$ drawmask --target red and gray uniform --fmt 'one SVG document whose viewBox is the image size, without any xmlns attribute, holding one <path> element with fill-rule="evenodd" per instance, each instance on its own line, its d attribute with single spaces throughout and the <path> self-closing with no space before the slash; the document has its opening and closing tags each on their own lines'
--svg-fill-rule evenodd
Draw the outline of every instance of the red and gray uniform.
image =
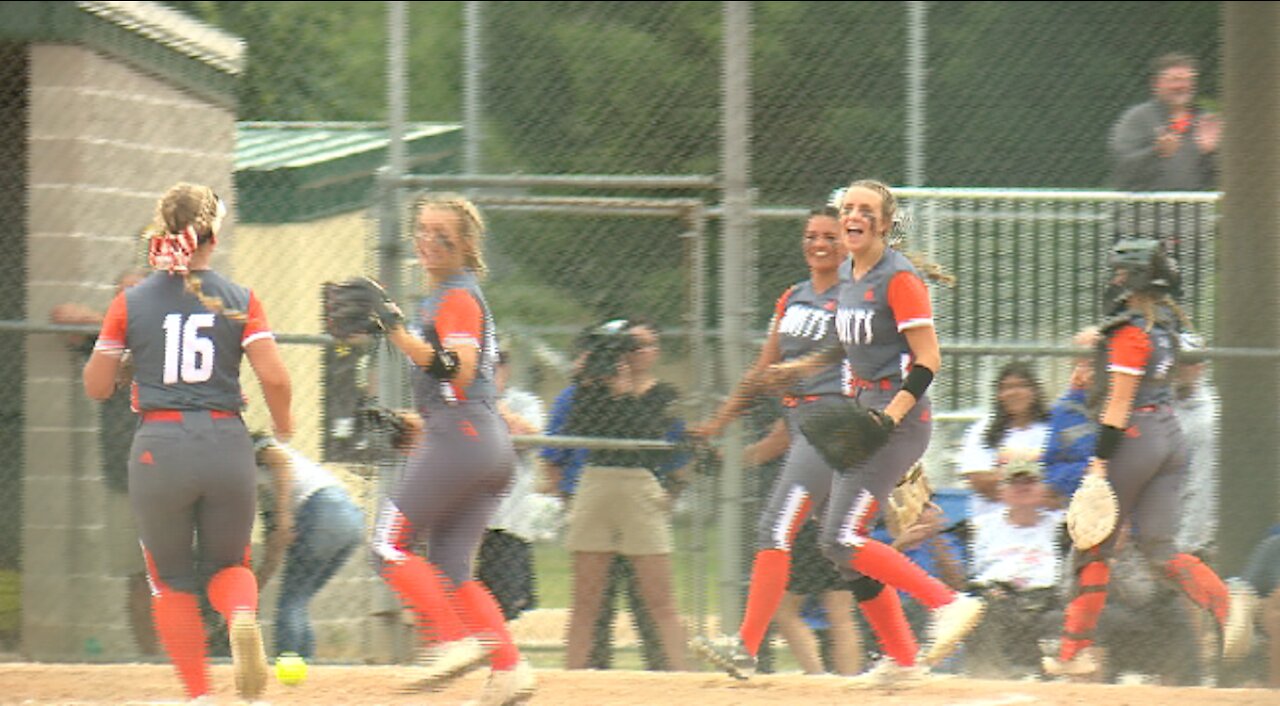
<svg viewBox="0 0 1280 706">
<path fill-rule="evenodd" d="M 206 269 L 189 275 L 200 279 L 203 294 L 220 299 L 226 309 L 245 313 L 236 319 L 212 312 L 185 289 L 184 277 L 159 272 L 115 297 L 108 310 L 95 348 L 105 351 L 131 350 L 134 367 L 131 400 L 141 419 L 129 454 L 129 494 L 154 591 L 199 591 L 192 544 L 194 531 L 199 538 L 201 568 L 210 574 L 231 565 L 247 565 L 256 499 L 256 468 L 251 440 L 239 413 L 244 403 L 238 375 L 245 346 L 263 337 L 273 337 L 262 306 L 250 290 Z"/>
<path fill-rule="evenodd" d="M 463 390 L 418 368 L 410 372 L 416 405 L 425 422 L 424 439 L 411 452 L 400 485 L 380 510 L 373 542 L 374 557 L 379 567 L 402 562 L 420 537 L 427 540 L 427 557 L 456 585 L 473 578 L 473 559 L 487 526 L 513 476 L 515 456 L 506 426 L 497 411 L 494 377 L 498 353 L 493 319 L 474 275 L 466 272 L 446 280 L 419 307 L 420 331 L 427 339 L 432 331 L 446 348 L 471 347 L 479 349 L 478 371 L 472 383 Z"/>
<path fill-rule="evenodd" d="M 846 352 L 845 372 L 847 392 L 867 408 L 884 409 L 898 391 L 913 361 L 904 332 L 912 327 L 933 326 L 932 309 L 927 287 L 910 261 L 899 252 L 889 247 L 875 266 L 861 278 L 847 283 L 841 289 L 836 318 L 837 335 Z M 820 539 L 823 549 L 847 578 L 856 578 L 860 574 L 851 568 L 852 552 L 866 540 L 880 505 L 886 501 L 891 491 L 923 454 L 931 436 L 931 405 L 926 395 L 906 414 L 886 445 L 864 463 L 851 469 L 837 469 Z"/>
<path fill-rule="evenodd" d="M 1097 376 L 1103 395 L 1111 372 L 1140 376 L 1125 437 L 1107 463 L 1107 476 L 1116 493 L 1119 506 L 1118 527 L 1131 520 L 1137 546 L 1151 561 L 1164 562 L 1176 553 L 1174 538 L 1177 532 L 1181 489 L 1186 475 L 1188 458 L 1186 443 L 1171 404 L 1174 397 L 1171 375 L 1178 347 L 1178 336 L 1172 313 L 1166 311 L 1153 323 L 1137 312 L 1129 311 L 1104 325 L 1098 350 L 1099 368 L 1109 374 Z M 1109 557 L 1118 536 L 1114 535 L 1099 547 L 1100 556 Z"/>
<path fill-rule="evenodd" d="M 804 521 L 815 511 L 823 507 L 830 492 L 833 472 L 796 426 L 796 409 L 823 396 L 842 394 L 841 365 L 833 365 L 794 384 L 783 399 L 790 440 L 790 444 L 782 469 L 774 485 L 757 529 L 757 549 L 774 549 L 789 550 Z M 782 361 L 798 358 L 838 345 L 835 329 L 836 310 L 839 291 L 846 279 L 842 279 L 825 291 L 818 292 L 810 279 L 789 288 L 778 300 L 775 307 L 775 320 Z"/>
<path fill-rule="evenodd" d="M 1111 373 L 1141 375 L 1124 437 L 1106 463 L 1107 477 L 1117 496 L 1119 508 L 1117 527 L 1131 526 L 1138 549 L 1156 566 L 1160 566 L 1193 602 L 1209 611 L 1222 627 L 1228 620 L 1229 592 L 1219 576 L 1196 556 L 1176 551 L 1174 540 L 1180 511 L 1180 489 L 1187 473 L 1187 453 L 1185 440 L 1170 404 L 1174 396 L 1169 375 L 1177 356 L 1178 342 L 1174 313 L 1161 308 L 1152 322 L 1136 312 L 1128 311 L 1104 325 L 1098 353 L 1107 374 L 1096 375 L 1100 392 L 1105 396 Z M 1058 659 L 1066 662 L 1090 645 L 1105 603 L 1110 574 L 1108 559 L 1121 532 L 1116 532 L 1102 544 L 1083 552 L 1073 551 L 1076 579 L 1064 616 Z"/>
</svg>

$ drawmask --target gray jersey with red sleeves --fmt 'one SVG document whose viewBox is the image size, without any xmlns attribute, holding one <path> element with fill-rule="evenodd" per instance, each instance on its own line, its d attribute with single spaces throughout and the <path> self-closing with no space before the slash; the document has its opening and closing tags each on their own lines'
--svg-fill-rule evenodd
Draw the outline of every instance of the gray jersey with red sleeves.
<svg viewBox="0 0 1280 706">
<path fill-rule="evenodd" d="M 918 278 L 919 274 L 909 260 L 897 250 L 886 248 L 879 262 L 868 272 L 856 281 L 852 279 L 841 287 L 836 319 L 837 334 L 845 350 L 848 363 L 853 374 L 864 380 L 874 380 L 903 377 L 911 362 L 911 352 L 902 330 L 914 324 L 931 323 L 931 320 L 897 322 L 888 300 L 888 292 L 891 281 L 898 273 L 907 272 Z"/>
<path fill-rule="evenodd" d="M 1128 310 L 1103 325 L 1097 351 L 1100 362 L 1099 369 L 1142 376 L 1134 395 L 1133 408 L 1172 403 L 1174 397 L 1170 373 L 1174 365 L 1179 345 L 1176 318 L 1172 312 L 1166 309 L 1159 312 L 1154 323 L 1137 311 Z M 1125 365 L 1129 358 L 1127 347 L 1134 343 L 1126 338 L 1124 342 L 1118 341 L 1116 336 L 1131 326 L 1137 329 L 1140 337 L 1144 337 L 1151 348 L 1143 368 L 1133 368 Z M 1095 376 L 1095 399 L 1104 400 L 1107 393 L 1108 376 Z"/>
<path fill-rule="evenodd" d="M 817 292 L 811 280 L 806 280 L 791 287 L 779 300 L 776 313 L 777 319 L 776 327 L 782 361 L 796 358 L 839 345 L 835 329 L 837 301 L 844 279 L 823 292 Z M 833 365 L 798 382 L 788 390 L 789 394 L 802 396 L 832 394 L 840 394 L 842 390 L 840 365 Z"/>
<path fill-rule="evenodd" d="M 239 379 L 247 323 L 244 317 L 235 319 L 213 312 L 185 288 L 184 276 L 158 272 L 124 292 L 127 324 L 124 346 L 131 350 L 134 363 L 135 402 L 137 409 L 208 410 L 240 411 L 244 402 Z M 210 270 L 191 272 L 188 277 L 199 278 L 203 295 L 220 299 L 225 309 L 249 314 L 251 291 Z"/>
<path fill-rule="evenodd" d="M 410 373 L 417 406 L 423 410 L 464 400 L 493 402 L 497 397 L 494 375 L 497 363 L 498 349 L 494 320 L 474 274 L 465 272 L 453 276 L 444 281 L 429 295 L 423 299 L 419 307 L 420 324 L 416 332 L 429 340 L 440 340 L 439 331 L 436 337 L 427 336 L 425 332 L 436 329 L 437 322 L 442 316 L 441 306 L 446 306 L 450 293 L 458 289 L 471 296 L 479 306 L 482 318 L 478 344 L 480 354 L 475 378 L 465 390 L 458 391 L 452 383 L 440 379 L 421 369 L 415 369 Z"/>
</svg>

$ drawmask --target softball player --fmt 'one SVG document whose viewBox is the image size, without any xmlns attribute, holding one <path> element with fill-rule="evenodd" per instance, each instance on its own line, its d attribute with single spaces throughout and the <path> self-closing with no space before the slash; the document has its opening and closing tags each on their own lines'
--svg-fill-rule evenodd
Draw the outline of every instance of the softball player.
<svg viewBox="0 0 1280 706">
<path fill-rule="evenodd" d="M 459 195 L 441 194 L 421 197 L 416 205 L 415 248 L 433 288 L 418 310 L 420 330 L 412 333 L 400 325 L 388 331 L 388 339 L 416 365 L 411 374 L 417 411 L 425 422 L 424 436 L 411 452 L 401 484 L 380 510 L 373 542 L 374 559 L 380 573 L 415 615 L 423 638 L 440 642 L 422 685 L 433 687 L 463 673 L 488 658 L 492 669 L 481 703 L 503 704 L 525 697 L 532 691 L 532 672 L 520 657 L 505 625 L 501 609 L 485 586 L 475 579 L 473 561 L 485 531 L 514 473 L 515 453 L 497 407 L 494 374 L 498 356 L 495 326 L 477 281 L 486 269 L 480 248 L 485 226 L 475 206 Z M 417 556 L 410 550 L 418 539 L 426 539 L 426 557 Z"/>
<path fill-rule="evenodd" d="M 791 553 L 795 536 L 814 511 L 822 509 L 830 492 L 833 472 L 795 426 L 796 409 L 827 395 L 841 395 L 842 386 L 840 365 L 832 364 L 790 386 L 783 398 L 790 442 L 782 470 L 775 483 L 756 530 L 756 548 L 745 611 L 737 638 L 729 641 L 694 638 L 693 651 L 737 678 L 746 678 L 755 672 L 760 644 L 783 599 L 791 568 Z M 839 274 L 847 253 L 842 242 L 838 212 L 833 206 L 812 211 L 805 227 L 802 245 L 811 278 L 787 288 L 777 302 L 766 340 L 752 370 L 712 419 L 693 431 L 704 438 L 718 436 L 750 403 L 750 387 L 756 375 L 775 363 L 802 358 L 837 345 L 835 326 L 838 293 L 847 276 Z"/>
<path fill-rule="evenodd" d="M 156 629 L 191 699 L 200 699 L 209 694 L 205 641 L 197 596 L 200 589 L 196 561 L 212 574 L 206 589 L 210 600 L 228 623 L 237 692 L 247 700 L 255 700 L 266 687 L 268 671 L 257 619 L 258 587 L 248 561 L 256 498 L 256 469 L 251 438 L 239 414 L 244 403 L 239 380 L 241 358 L 247 357 L 260 382 L 277 436 L 286 439 L 292 434 L 291 385 L 261 304 L 251 291 L 208 269 L 226 213 L 225 206 L 209 187 L 179 183 L 160 199 L 151 232 L 149 259 L 156 272 L 137 285 L 116 295 L 106 314 L 97 343 L 83 373 L 85 389 L 94 400 L 111 397 L 122 355 L 127 348 L 133 356 L 132 403 L 141 418 L 129 453 L 129 494 L 147 567 Z M 193 552 L 193 535 L 201 549 L 198 558 Z"/>
<path fill-rule="evenodd" d="M 856 181 L 843 192 L 840 210 L 845 245 L 851 255 L 852 273 L 839 295 L 835 326 L 846 364 L 846 390 L 867 408 L 879 410 L 895 424 L 889 442 L 864 463 L 837 471 L 819 537 L 824 553 L 853 584 L 854 594 L 886 657 L 858 680 L 871 684 L 903 682 L 923 675 L 916 663 L 916 644 L 895 589 L 903 589 L 932 611 L 931 642 L 924 661 L 936 665 L 979 622 L 984 606 L 980 599 L 953 591 L 893 548 L 868 536 L 880 506 L 925 451 L 931 434 L 931 407 L 925 393 L 941 363 L 929 295 L 917 266 L 891 242 L 897 202 L 888 187 L 876 180 Z M 773 366 L 768 384 L 802 375 L 829 357 L 822 355 Z M 950 279 L 934 265 L 920 265 L 926 276 L 939 281 Z"/>
<path fill-rule="evenodd" d="M 868 536 L 879 507 L 925 451 L 931 435 L 931 405 L 925 393 L 941 363 L 929 293 L 915 264 L 888 243 L 897 208 L 893 193 L 880 181 L 855 181 L 843 194 L 841 209 L 842 224 L 853 265 L 850 283 L 841 291 L 836 326 L 849 369 L 848 387 L 864 406 L 881 410 L 897 424 L 889 443 L 864 464 L 837 473 L 820 540 L 825 553 L 854 585 L 854 592 L 863 613 L 879 639 L 887 659 L 873 669 L 872 680 L 901 680 L 915 675 L 916 645 L 895 589 L 905 590 L 933 613 L 932 642 L 924 658 L 928 664 L 937 664 L 978 623 L 984 606 L 980 599 L 958 593 L 922 570 L 900 552 Z"/>
<path fill-rule="evenodd" d="M 1095 408 L 1101 407 L 1096 447 L 1087 473 L 1104 475 L 1114 489 L 1119 506 L 1118 529 L 1132 520 L 1133 537 L 1140 551 L 1155 566 L 1159 566 L 1198 605 L 1210 611 L 1224 631 L 1224 656 L 1233 659 L 1249 649 L 1245 641 L 1225 627 L 1232 619 L 1231 612 L 1243 608 L 1229 598 L 1228 590 L 1216 573 L 1193 555 L 1176 551 L 1174 539 L 1178 524 L 1181 485 L 1187 473 L 1187 446 L 1173 409 L 1172 372 L 1179 346 L 1179 330 L 1185 319 L 1170 296 L 1177 291 L 1178 274 L 1157 240 L 1137 239 L 1118 242 L 1110 258 L 1111 277 L 1105 297 L 1111 318 L 1102 326 L 1095 369 L 1107 374 L 1095 376 Z M 1053 675 L 1085 675 L 1099 668 L 1085 648 L 1093 643 L 1093 634 L 1104 605 L 1110 574 L 1109 563 L 1119 532 L 1087 551 L 1075 551 L 1073 559 L 1077 577 L 1064 619 L 1063 634 L 1057 656 L 1043 658 L 1044 672 Z"/>
</svg>

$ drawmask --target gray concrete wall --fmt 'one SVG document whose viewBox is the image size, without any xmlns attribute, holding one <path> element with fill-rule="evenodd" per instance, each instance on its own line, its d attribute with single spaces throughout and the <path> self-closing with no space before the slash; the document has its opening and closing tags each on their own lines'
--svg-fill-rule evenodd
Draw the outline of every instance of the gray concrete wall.
<svg viewBox="0 0 1280 706">
<path fill-rule="evenodd" d="M 151 217 L 156 200 L 174 181 L 185 180 L 208 183 L 230 199 L 234 149 L 234 115 L 128 65 L 75 45 L 32 45 L 28 181 L 28 319 L 45 320 L 56 303 L 79 302 L 104 310 L 113 293 L 114 279 L 126 268 L 142 264 L 145 251 L 139 234 Z M 24 653 L 34 659 L 121 659 L 136 653 L 126 613 L 127 577 L 143 569 L 126 497 L 107 488 L 100 475 L 97 404 L 85 399 L 79 382 L 83 357 L 68 351 L 60 336 L 27 336 L 24 513 L 22 587 Z"/>
<path fill-rule="evenodd" d="M 156 200 L 177 180 L 209 184 L 230 203 L 232 215 L 213 266 L 235 278 L 236 228 L 232 181 L 235 143 L 234 114 L 121 61 L 73 45 L 35 45 L 30 48 L 31 74 L 28 191 L 27 319 L 41 322 L 59 302 L 79 302 L 103 311 L 114 294 L 114 281 L 122 271 L 145 264 L 145 244 L 139 234 L 151 219 Z M 144 571 L 127 497 L 105 486 L 101 470 L 98 405 L 84 396 L 79 378 L 85 357 L 69 351 L 62 336 L 36 335 L 26 337 L 26 403 L 22 589 L 22 651 L 37 660 L 124 660 L 138 658 L 128 610 L 130 578 Z M 383 663 L 407 656 L 411 631 L 387 607 L 394 604 L 385 585 L 371 570 L 363 547 L 312 604 L 320 659 Z M 262 617 L 270 647 L 279 579 L 262 592 Z M 373 517 L 375 496 L 360 494 L 368 516 Z M 254 248 L 254 238 L 245 238 L 244 247 Z"/>
</svg>

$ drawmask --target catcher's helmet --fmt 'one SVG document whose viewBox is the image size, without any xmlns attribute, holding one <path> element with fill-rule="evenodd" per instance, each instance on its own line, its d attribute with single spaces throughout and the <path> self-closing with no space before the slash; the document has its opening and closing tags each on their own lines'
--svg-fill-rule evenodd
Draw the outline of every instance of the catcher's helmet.
<svg viewBox="0 0 1280 706">
<path fill-rule="evenodd" d="M 1106 304 L 1111 314 L 1123 309 L 1129 296 L 1134 293 L 1166 294 L 1177 297 L 1180 293 L 1180 278 L 1175 261 L 1165 251 L 1161 242 L 1154 239 L 1126 239 L 1116 243 L 1108 260 L 1108 282 L 1105 294 Z"/>
</svg>

